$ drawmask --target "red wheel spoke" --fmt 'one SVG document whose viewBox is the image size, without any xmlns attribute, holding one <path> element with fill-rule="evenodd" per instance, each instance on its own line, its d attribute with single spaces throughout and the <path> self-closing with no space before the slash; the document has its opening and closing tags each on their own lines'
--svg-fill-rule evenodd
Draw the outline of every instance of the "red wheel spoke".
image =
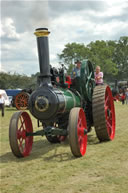
<svg viewBox="0 0 128 193">
<path fill-rule="evenodd" d="M 82 119 L 79 119 L 78 122 L 78 127 L 81 127 Z"/>
<path fill-rule="evenodd" d="M 20 131 L 22 127 L 24 131 L 25 130 L 24 126 L 25 127 L 24 123 L 25 125 L 25 118 L 22 122 L 22 120 L 20 116 L 21 125 L 19 129 Z"/>
<path fill-rule="evenodd" d="M 80 147 L 82 146 L 83 140 L 82 136 L 80 136 L 79 135 L 78 140 Z"/>
<path fill-rule="evenodd" d="M 17 141 L 19 141 L 19 146 L 22 150 L 23 152 L 23 138 L 21 138 Z"/>
<path fill-rule="evenodd" d="M 113 130 L 112 126 L 109 122 L 108 120 L 107 123 L 107 128 L 110 136 Z"/>
<path fill-rule="evenodd" d="M 84 134 L 84 128 L 82 127 L 80 128 L 78 128 L 78 136 L 82 136 L 83 138 Z"/>
<path fill-rule="evenodd" d="M 22 135 L 22 131 L 20 130 L 18 130 L 17 133 L 17 138 L 20 139 Z"/>
<path fill-rule="evenodd" d="M 26 137 L 26 130 L 21 130 L 23 131 L 19 130 L 17 132 L 17 137 L 18 139 L 22 138 L 25 139 Z"/>
<path fill-rule="evenodd" d="M 105 106 L 106 106 L 109 100 L 109 96 L 107 96 L 105 100 Z"/>
</svg>

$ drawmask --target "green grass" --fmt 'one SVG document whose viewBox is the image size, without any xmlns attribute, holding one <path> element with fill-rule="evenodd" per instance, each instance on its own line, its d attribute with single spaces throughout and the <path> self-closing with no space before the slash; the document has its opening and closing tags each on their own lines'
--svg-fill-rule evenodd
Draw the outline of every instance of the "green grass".
<svg viewBox="0 0 128 193">
<path fill-rule="evenodd" d="M 81 158 L 74 158 L 71 152 L 69 147 L 68 140 L 60 144 L 51 144 L 47 141 L 45 137 L 35 137 L 32 151 L 29 157 L 24 158 L 20 159 L 16 158 L 11 152 L 9 144 L 8 134 L 8 130 L 10 119 L 12 115 L 15 111 L 15 109 L 9 108 L 6 109 L 4 118 L 0 117 L 0 132 L 1 164 L 1 192 L 4 193 L 73 193 L 127 193 L 128 191 L 128 105 L 123 105 L 120 103 L 115 103 L 116 113 L 116 132 L 115 139 L 111 142 L 99 143 L 94 130 L 88 134 L 88 142 L 87 151 L 85 156 Z M 34 130 L 37 130 L 36 120 L 33 117 Z"/>
</svg>

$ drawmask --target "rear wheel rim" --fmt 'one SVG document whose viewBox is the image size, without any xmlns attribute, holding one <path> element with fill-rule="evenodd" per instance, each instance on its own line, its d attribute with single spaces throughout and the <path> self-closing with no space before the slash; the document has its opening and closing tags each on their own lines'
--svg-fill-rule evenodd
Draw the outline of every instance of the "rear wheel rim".
<svg viewBox="0 0 128 193">
<path fill-rule="evenodd" d="M 106 88 L 105 97 L 105 103 L 104 105 L 105 111 L 106 125 L 108 134 L 110 139 L 113 140 L 115 135 L 115 117 L 114 104 L 112 95 L 109 87 Z"/>
</svg>

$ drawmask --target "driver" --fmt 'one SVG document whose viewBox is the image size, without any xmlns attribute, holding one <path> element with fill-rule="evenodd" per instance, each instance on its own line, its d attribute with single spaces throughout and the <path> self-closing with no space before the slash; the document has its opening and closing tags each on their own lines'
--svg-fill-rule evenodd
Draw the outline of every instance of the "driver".
<svg viewBox="0 0 128 193">
<path fill-rule="evenodd" d="M 72 80 L 73 79 L 77 77 L 80 77 L 80 74 L 81 62 L 78 60 L 75 62 L 76 66 L 73 70 L 71 76 Z"/>
</svg>

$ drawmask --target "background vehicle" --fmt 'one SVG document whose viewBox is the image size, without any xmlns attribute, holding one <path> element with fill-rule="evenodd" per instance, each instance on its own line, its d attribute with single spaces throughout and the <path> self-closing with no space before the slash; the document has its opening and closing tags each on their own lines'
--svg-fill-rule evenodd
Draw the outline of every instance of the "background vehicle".
<svg viewBox="0 0 128 193">
<path fill-rule="evenodd" d="M 12 107 L 15 107 L 15 96 L 23 90 L 21 89 L 7 89 L 5 90 L 11 102 Z"/>
<path fill-rule="evenodd" d="M 124 97 L 126 89 L 128 88 L 128 81 L 119 81 L 115 80 L 115 83 L 111 83 L 109 84 L 111 88 L 112 92 L 113 98 L 115 101 L 122 101 L 122 97 Z"/>
<path fill-rule="evenodd" d="M 0 94 L 4 97 L 5 101 L 5 106 L 6 106 L 10 107 L 11 103 L 9 99 L 5 90 L 0 89 Z"/>
<path fill-rule="evenodd" d="M 17 110 L 26 110 L 28 107 L 28 103 L 29 97 L 32 92 L 32 90 L 30 89 L 7 89 L 6 91 L 8 96 L 9 96 L 12 106 L 17 108 Z"/>
</svg>

